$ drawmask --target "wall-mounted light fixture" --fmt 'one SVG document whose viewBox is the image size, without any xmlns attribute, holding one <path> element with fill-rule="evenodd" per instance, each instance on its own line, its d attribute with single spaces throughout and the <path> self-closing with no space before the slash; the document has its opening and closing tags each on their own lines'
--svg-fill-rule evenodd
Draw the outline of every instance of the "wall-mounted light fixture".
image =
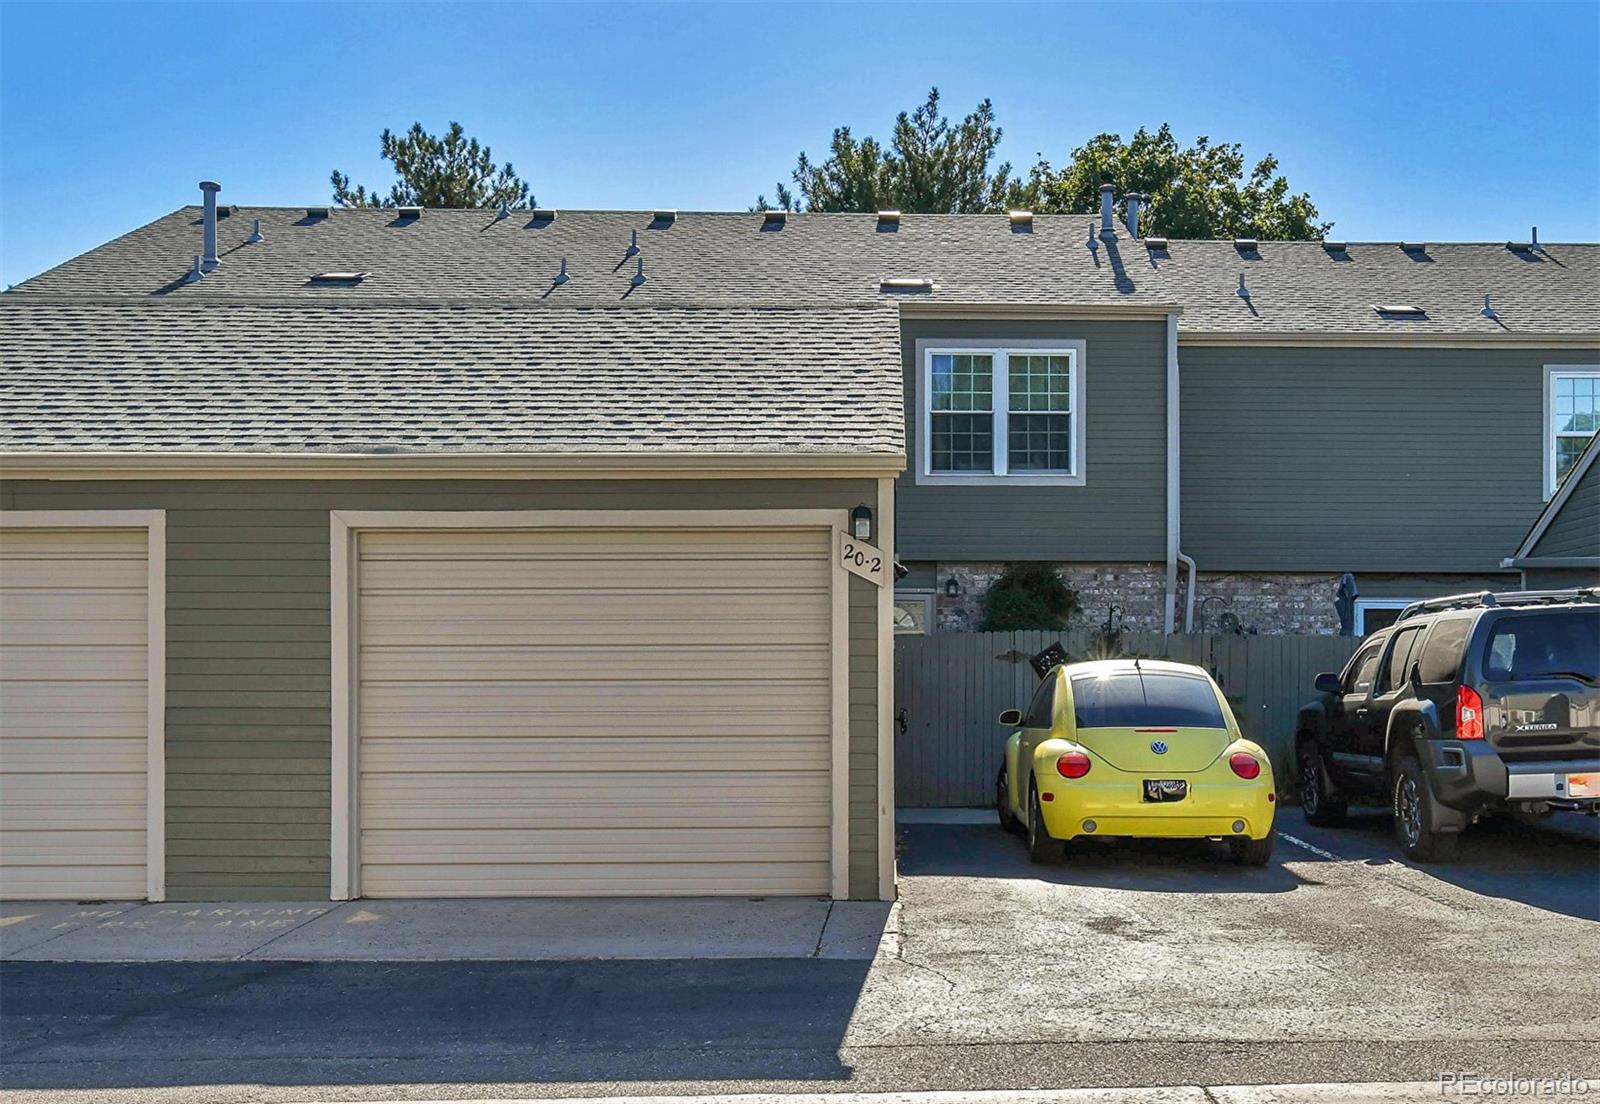
<svg viewBox="0 0 1600 1104">
<path fill-rule="evenodd" d="M 851 526 L 853 535 L 857 540 L 871 543 L 873 532 L 873 511 L 863 503 L 855 507 L 851 512 Z"/>
<path fill-rule="evenodd" d="M 945 592 L 948 597 L 953 598 L 961 597 L 961 586 L 959 580 L 953 575 L 947 578 L 945 586 Z"/>
</svg>

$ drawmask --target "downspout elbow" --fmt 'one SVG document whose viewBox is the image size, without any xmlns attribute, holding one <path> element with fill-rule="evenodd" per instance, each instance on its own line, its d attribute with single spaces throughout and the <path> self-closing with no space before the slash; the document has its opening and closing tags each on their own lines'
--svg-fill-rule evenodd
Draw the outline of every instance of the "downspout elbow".
<svg viewBox="0 0 1600 1104">
<path fill-rule="evenodd" d="M 1193 558 L 1179 551 L 1176 558 L 1184 567 L 1186 574 L 1184 628 L 1185 633 L 1193 633 L 1196 600 L 1197 580 L 1197 566 Z"/>
</svg>

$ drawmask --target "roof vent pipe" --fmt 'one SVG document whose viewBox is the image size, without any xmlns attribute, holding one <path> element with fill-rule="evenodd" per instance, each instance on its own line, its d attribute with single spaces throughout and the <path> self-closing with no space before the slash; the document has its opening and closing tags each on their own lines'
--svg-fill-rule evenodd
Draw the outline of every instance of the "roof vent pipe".
<svg viewBox="0 0 1600 1104">
<path fill-rule="evenodd" d="M 1101 238 L 1111 239 L 1115 237 L 1113 208 L 1114 204 L 1114 186 L 1108 182 L 1100 186 L 1101 206 L 1100 233 Z"/>
<path fill-rule="evenodd" d="M 1537 226 L 1531 227 L 1531 247 L 1533 251 L 1542 252 L 1543 248 L 1539 242 L 1537 234 Z"/>
<path fill-rule="evenodd" d="M 631 258 L 639 254 L 640 250 L 638 243 L 637 229 L 633 229 L 631 233 L 630 243 L 625 251 L 625 258 Z"/>
<path fill-rule="evenodd" d="M 1241 271 L 1239 278 L 1236 294 L 1239 298 L 1249 301 L 1251 297 L 1251 293 L 1246 283 L 1245 274 Z"/>
<path fill-rule="evenodd" d="M 219 266 L 217 224 L 217 194 L 220 190 L 220 184 L 210 181 L 201 181 L 199 186 L 203 194 L 203 250 L 201 264 L 202 272 L 209 273 Z"/>
<path fill-rule="evenodd" d="M 193 284 L 203 279 L 202 262 L 201 255 L 195 254 L 194 261 L 192 269 L 184 276 L 183 281 L 186 284 Z"/>
<path fill-rule="evenodd" d="M 1140 230 L 1139 225 L 1144 197 L 1139 193 L 1135 192 L 1130 194 L 1126 197 L 1127 209 L 1127 225 L 1130 236 L 1137 240 L 1140 236 Z"/>
<path fill-rule="evenodd" d="M 264 241 L 264 236 L 261 230 L 261 220 L 258 218 L 253 220 L 252 231 L 246 241 L 249 244 L 257 244 Z"/>
</svg>

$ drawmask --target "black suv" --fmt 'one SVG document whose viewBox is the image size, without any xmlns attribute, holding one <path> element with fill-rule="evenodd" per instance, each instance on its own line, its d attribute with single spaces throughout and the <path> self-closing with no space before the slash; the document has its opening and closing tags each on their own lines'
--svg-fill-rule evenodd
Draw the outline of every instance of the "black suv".
<svg viewBox="0 0 1600 1104">
<path fill-rule="evenodd" d="M 1564 591 L 1470 594 L 1415 603 L 1404 610 L 1397 622 L 1366 639 L 1342 672 L 1317 675 L 1318 699 L 1299 710 L 1295 746 L 1300 801 L 1308 821 L 1320 825 L 1338 822 L 1351 799 L 1376 798 L 1390 802 L 1398 842 L 1412 859 L 1443 860 L 1453 855 L 1460 830 L 1486 814 L 1507 810 L 1540 818 L 1557 809 L 1600 813 L 1600 587 Z"/>
</svg>

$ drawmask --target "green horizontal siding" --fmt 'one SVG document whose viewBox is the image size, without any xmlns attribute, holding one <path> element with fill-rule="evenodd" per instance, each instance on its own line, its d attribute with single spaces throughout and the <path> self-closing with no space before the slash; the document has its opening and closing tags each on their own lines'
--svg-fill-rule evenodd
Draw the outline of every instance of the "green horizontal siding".
<svg viewBox="0 0 1600 1104">
<path fill-rule="evenodd" d="M 0 493 L 4 509 L 164 509 L 167 513 L 167 883 L 170 900 L 322 898 L 328 894 L 331 751 L 329 510 L 748 509 L 847 509 L 861 502 L 876 505 L 876 483 L 864 480 L 549 481 L 208 481 L 8 482 Z M 849 592 L 850 895 L 863 899 L 877 896 L 877 588 L 852 577 Z"/>
<path fill-rule="evenodd" d="M 1590 464 L 1532 550 L 1531 557 L 1539 558 L 1600 557 L 1600 462 Z"/>
<path fill-rule="evenodd" d="M 1600 353 L 1517 349 L 1184 348 L 1180 348 L 1182 411 L 1182 544 L 1203 571 L 1494 572 L 1514 551 L 1543 505 L 1545 365 L 1600 361 Z"/>
<path fill-rule="evenodd" d="M 1159 321 L 968 321 L 908 320 L 902 323 L 909 466 L 897 482 L 898 558 L 937 561 L 988 560 L 1120 561 L 1159 560 L 1165 557 L 1166 325 Z M 945 486 L 916 484 L 921 430 L 917 399 L 917 340 L 975 339 L 1002 345 L 1011 340 L 1085 341 L 1084 459 L 1085 486 Z"/>
</svg>

